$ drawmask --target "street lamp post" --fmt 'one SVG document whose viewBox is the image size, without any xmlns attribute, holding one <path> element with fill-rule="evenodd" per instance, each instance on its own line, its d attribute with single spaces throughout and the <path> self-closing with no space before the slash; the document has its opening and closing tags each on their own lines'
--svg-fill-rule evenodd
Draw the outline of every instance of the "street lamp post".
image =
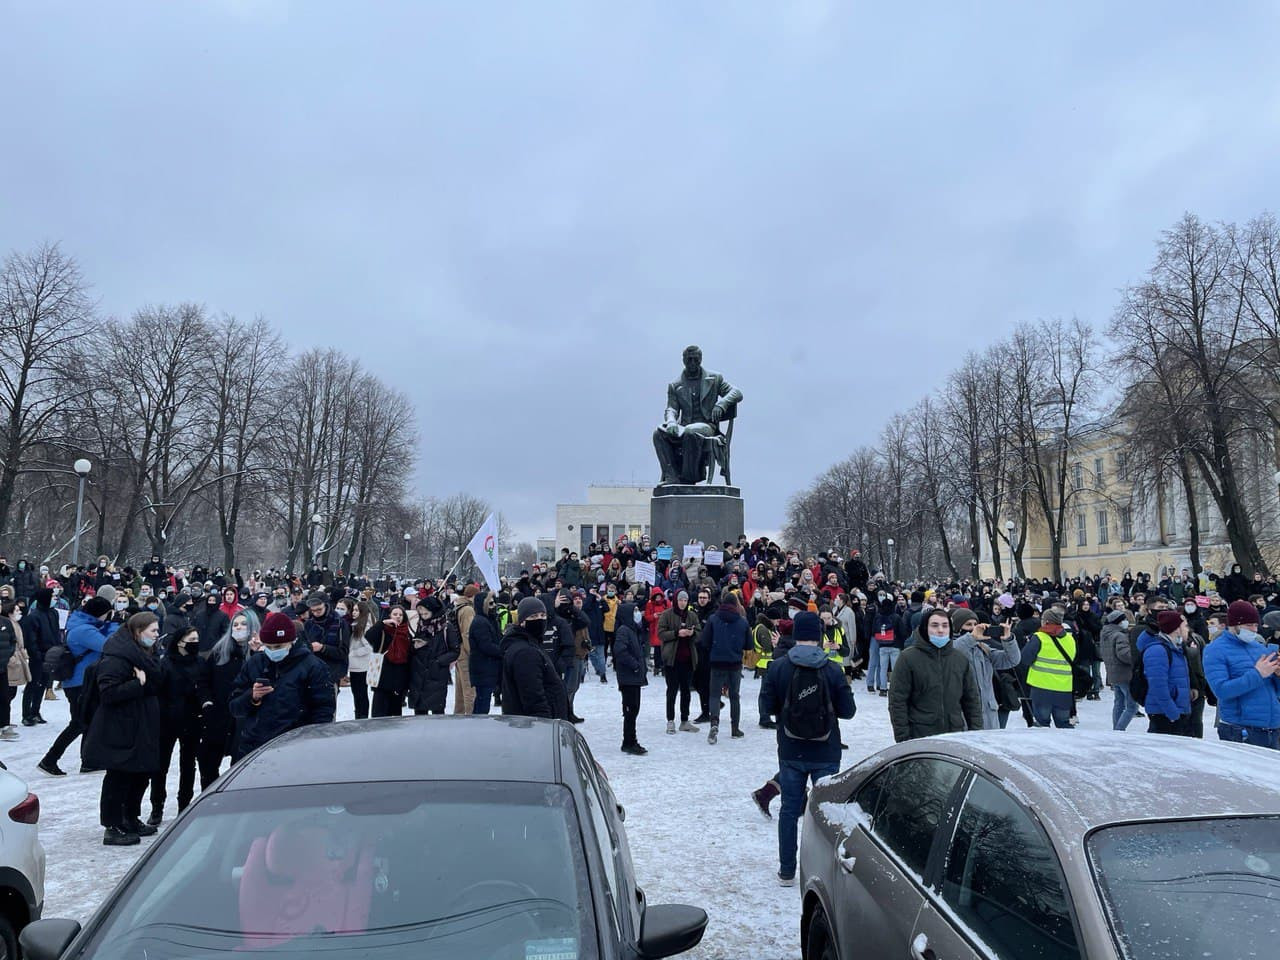
<svg viewBox="0 0 1280 960">
<path fill-rule="evenodd" d="M 311 517 L 313 549 L 312 559 L 313 563 L 318 563 L 321 551 L 320 545 L 316 543 L 316 537 L 318 534 L 322 537 L 321 542 L 323 544 L 323 533 L 322 526 L 324 522 L 324 515 L 317 513 Z"/>
<path fill-rule="evenodd" d="M 407 531 L 403 536 L 404 546 L 404 576 L 408 577 L 409 551 L 411 536 Z"/>
<path fill-rule="evenodd" d="M 79 552 L 82 522 L 82 510 L 85 485 L 87 477 L 91 470 L 92 464 L 88 459 L 81 458 L 74 461 L 73 468 L 78 477 L 78 489 L 72 559 L 73 566 L 78 565 Z"/>
<path fill-rule="evenodd" d="M 894 562 L 893 550 L 895 542 L 893 538 L 887 538 L 887 544 L 889 552 L 889 573 L 891 583 L 894 579 Z"/>
<path fill-rule="evenodd" d="M 1013 535 L 1015 527 L 1013 521 L 1009 520 L 1005 525 L 1009 547 L 1009 558 L 1010 568 L 1008 580 L 1012 581 L 1015 575 Z"/>
</svg>

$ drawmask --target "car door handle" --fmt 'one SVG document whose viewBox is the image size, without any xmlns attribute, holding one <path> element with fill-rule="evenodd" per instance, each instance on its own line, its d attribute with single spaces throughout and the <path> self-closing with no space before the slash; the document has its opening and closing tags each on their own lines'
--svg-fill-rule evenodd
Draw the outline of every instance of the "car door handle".
<svg viewBox="0 0 1280 960">
<path fill-rule="evenodd" d="M 856 864 L 856 857 L 852 856 L 846 856 L 847 850 L 843 841 L 836 845 L 835 851 L 836 859 L 843 871 L 850 874 L 854 871 Z"/>
<path fill-rule="evenodd" d="M 928 946 L 928 937 L 923 933 L 919 933 L 911 943 L 910 949 L 911 955 L 915 960 L 936 960 L 936 955 L 932 949 Z"/>
</svg>

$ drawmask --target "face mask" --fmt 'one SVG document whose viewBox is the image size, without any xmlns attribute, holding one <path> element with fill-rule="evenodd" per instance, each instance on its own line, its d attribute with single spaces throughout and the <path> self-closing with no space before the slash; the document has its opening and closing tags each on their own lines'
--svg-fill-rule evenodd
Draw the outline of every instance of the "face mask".
<svg viewBox="0 0 1280 960">
<path fill-rule="evenodd" d="M 643 612 L 639 610 L 635 610 L 633 615 L 634 621 L 638 626 L 642 622 L 643 618 Z"/>
<path fill-rule="evenodd" d="M 935 636 L 930 634 L 928 638 L 931 643 L 937 648 L 941 648 L 947 645 L 950 640 L 949 636 Z"/>
<path fill-rule="evenodd" d="M 616 591 L 612 589 L 611 589 L 606 593 L 610 597 L 615 597 L 616 595 Z"/>
<path fill-rule="evenodd" d="M 1257 633 L 1250 628 L 1241 626 L 1238 635 L 1241 640 L 1247 642 L 1259 642 L 1261 638 Z"/>
<path fill-rule="evenodd" d="M 149 637 L 144 635 L 138 638 L 143 647 L 150 649 L 155 645 L 157 639 L 154 635 Z"/>
<path fill-rule="evenodd" d="M 291 647 L 284 647 L 278 649 L 264 646 L 263 651 L 270 660 L 277 663 L 283 661 L 287 656 L 290 651 Z"/>
<path fill-rule="evenodd" d="M 1196 613 L 1197 608 L 1194 603 L 1184 604 L 1184 611 L 1189 615 Z"/>
<path fill-rule="evenodd" d="M 243 642 L 249 638 L 249 628 L 246 626 L 241 626 L 232 628 L 232 635 L 233 639 Z"/>
<path fill-rule="evenodd" d="M 543 636 L 546 629 L 546 621 L 540 618 L 538 619 L 531 619 L 524 622 L 523 627 L 533 640 L 540 640 Z"/>
<path fill-rule="evenodd" d="M 124 611 L 127 607 L 127 601 L 115 601 L 114 607 L 116 611 Z"/>
</svg>

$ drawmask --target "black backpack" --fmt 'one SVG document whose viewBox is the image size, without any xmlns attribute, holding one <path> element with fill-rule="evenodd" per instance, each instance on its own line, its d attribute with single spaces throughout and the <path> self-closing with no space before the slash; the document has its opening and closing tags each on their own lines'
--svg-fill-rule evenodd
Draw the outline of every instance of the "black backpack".
<svg viewBox="0 0 1280 960">
<path fill-rule="evenodd" d="M 77 658 L 64 641 L 59 641 L 46 652 L 44 659 L 45 672 L 50 679 L 55 682 L 64 682 L 72 678 L 80 658 Z"/>
<path fill-rule="evenodd" d="M 827 683 L 823 674 L 826 664 L 818 669 L 793 663 L 793 670 L 779 718 L 785 735 L 794 740 L 817 742 L 825 742 L 830 738 L 834 725 L 834 709 Z"/>
<path fill-rule="evenodd" d="M 1132 669 L 1132 674 L 1129 684 L 1130 694 L 1134 701 L 1144 707 L 1149 691 L 1149 682 L 1145 672 L 1145 651 L 1138 652 L 1135 645 L 1134 651 L 1137 656 L 1133 658 Z M 1168 646 L 1162 643 L 1167 654 L 1170 669 L 1172 665 L 1173 653 Z"/>
</svg>

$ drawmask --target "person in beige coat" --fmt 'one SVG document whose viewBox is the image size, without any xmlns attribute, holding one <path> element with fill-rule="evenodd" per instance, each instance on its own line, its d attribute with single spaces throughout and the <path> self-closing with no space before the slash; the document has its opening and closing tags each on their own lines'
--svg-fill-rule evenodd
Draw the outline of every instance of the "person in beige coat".
<svg viewBox="0 0 1280 960">
<path fill-rule="evenodd" d="M 469 668 L 470 648 L 470 627 L 475 616 L 474 599 L 480 589 L 474 584 L 468 584 L 455 602 L 455 608 L 460 636 L 460 650 L 456 665 L 456 676 L 454 706 L 454 715 L 470 715 L 474 712 L 475 690 L 471 683 Z"/>
</svg>

